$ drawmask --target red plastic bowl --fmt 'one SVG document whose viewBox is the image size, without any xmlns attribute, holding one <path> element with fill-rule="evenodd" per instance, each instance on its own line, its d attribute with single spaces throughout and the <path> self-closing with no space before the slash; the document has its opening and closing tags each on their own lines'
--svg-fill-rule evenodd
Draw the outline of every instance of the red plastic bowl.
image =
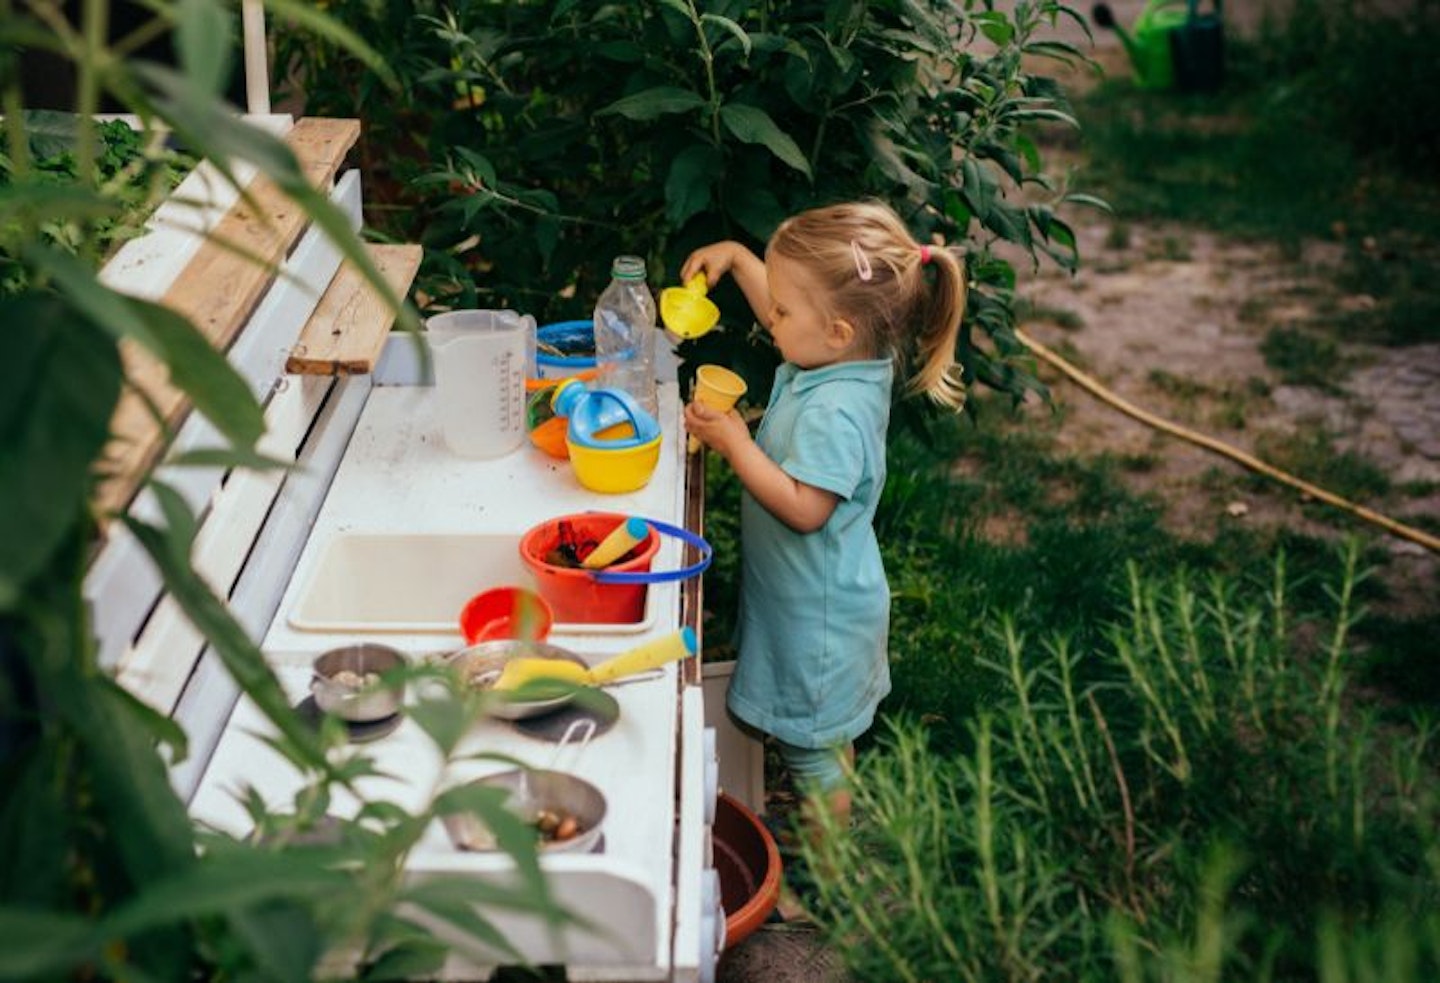
<svg viewBox="0 0 1440 983">
<path fill-rule="evenodd" d="M 486 641 L 521 638 L 538 641 L 547 638 L 554 621 L 554 614 L 549 604 L 538 594 L 525 588 L 508 586 L 485 590 L 471 598 L 462 609 L 459 619 L 462 634 L 470 646 Z"/>
</svg>

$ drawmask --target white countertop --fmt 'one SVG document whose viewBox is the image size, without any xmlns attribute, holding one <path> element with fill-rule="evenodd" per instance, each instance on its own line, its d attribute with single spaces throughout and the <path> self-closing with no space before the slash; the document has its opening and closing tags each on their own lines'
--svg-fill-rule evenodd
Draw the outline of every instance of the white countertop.
<svg viewBox="0 0 1440 983">
<path fill-rule="evenodd" d="M 566 513 L 602 509 L 683 524 L 684 436 L 680 428 L 677 386 L 665 383 L 659 388 L 664 436 L 660 464 L 644 489 L 626 495 L 601 495 L 579 486 L 567 462 L 555 460 L 529 445 L 498 460 L 464 460 L 449 453 L 440 437 L 433 388 L 416 386 L 379 386 L 372 392 L 262 648 L 296 703 L 307 694 L 310 661 L 320 651 L 354 640 L 377 639 L 423 660 L 463 646 L 459 632 L 325 633 L 296 629 L 289 617 L 331 537 L 353 532 L 517 536 L 539 522 Z M 674 883 L 678 676 L 673 664 L 657 678 L 611 688 L 621 710 L 618 722 L 583 748 L 567 747 L 556 757 L 556 745 L 521 733 L 505 721 L 485 720 L 468 733 L 459 754 L 500 753 L 539 766 L 571 771 L 600 788 L 608 803 L 603 854 L 546 856 L 544 867 L 557 875 L 556 892 L 565 899 L 565 877 L 575 875 L 576 891 L 593 881 L 612 893 L 617 886 L 653 900 L 652 911 L 638 913 L 652 930 L 631 934 L 656 946 L 638 965 L 666 966 Z M 231 717 L 190 808 L 195 818 L 241 836 L 249 832 L 250 822 L 237 797 L 248 787 L 262 795 L 273 810 L 284 811 L 302 779 L 263 739 L 272 728 L 250 701 L 243 698 Z M 370 755 L 383 777 L 366 778 L 358 785 L 363 796 L 418 810 L 440 788 L 509 767 L 498 761 L 474 760 L 454 763 L 444 772 L 438 752 L 414 720 L 405 719 L 394 733 L 370 743 L 348 745 L 343 753 Z M 640 630 L 553 635 L 550 639 L 592 662 L 678 628 L 680 589 L 677 583 L 650 585 L 646 625 Z M 510 867 L 505 855 L 457 852 L 439 824 L 432 824 L 410 862 L 414 870 L 500 872 Z M 673 569 L 681 562 L 682 545 L 666 536 L 653 568 Z M 336 801 L 333 811 L 353 814 L 356 802 Z M 635 957 L 598 951 L 601 962 Z"/>
</svg>

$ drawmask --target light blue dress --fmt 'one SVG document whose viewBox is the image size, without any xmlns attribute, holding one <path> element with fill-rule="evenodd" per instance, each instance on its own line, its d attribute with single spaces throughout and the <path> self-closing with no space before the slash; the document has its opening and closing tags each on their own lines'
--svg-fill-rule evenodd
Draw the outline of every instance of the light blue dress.
<svg viewBox="0 0 1440 983">
<path fill-rule="evenodd" d="M 889 590 L 872 522 L 885 480 L 885 450 L 894 368 L 889 359 L 839 363 L 807 371 L 787 362 L 777 370 L 771 398 L 755 440 L 793 479 L 838 494 L 840 501 L 824 527 L 810 534 L 795 533 L 744 492 L 741 503 L 742 579 L 737 635 L 739 653 L 726 704 L 739 719 L 794 746 L 814 749 L 841 746 L 866 731 L 890 685 L 887 656 Z"/>
</svg>

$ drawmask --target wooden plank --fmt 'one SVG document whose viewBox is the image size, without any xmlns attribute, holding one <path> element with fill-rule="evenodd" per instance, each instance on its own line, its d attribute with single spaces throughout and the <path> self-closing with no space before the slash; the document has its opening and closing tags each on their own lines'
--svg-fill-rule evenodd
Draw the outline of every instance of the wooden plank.
<svg viewBox="0 0 1440 983">
<path fill-rule="evenodd" d="M 273 278 L 274 271 L 307 227 L 305 213 L 266 178 L 251 181 L 245 197 L 232 206 L 159 302 L 190 319 L 219 350 L 226 350 L 244 326 Z M 96 503 L 102 514 L 125 508 L 163 449 L 165 432 L 155 413 L 171 428 L 190 407 L 182 392 L 170 385 L 166 366 L 136 344 L 122 344 L 122 358 L 131 387 L 124 392 L 111 425 L 112 439 L 99 470 L 108 476 L 99 487 Z M 358 120 L 300 119 L 284 138 L 315 187 L 328 188 L 359 132 Z"/>
<path fill-rule="evenodd" d="M 229 351 L 229 362 L 243 377 L 258 400 L 268 402 L 282 373 L 289 343 L 305 323 L 340 264 L 340 252 L 319 228 L 310 228 L 284 263 L 283 274 L 272 286 Z M 112 526 L 85 579 L 85 597 L 90 606 L 101 666 L 115 666 L 143 626 L 163 589 L 159 575 L 142 547 L 120 526 Z M 223 477 L 220 468 L 166 468 L 161 464 L 155 473 L 177 491 L 201 520 Z M 168 453 L 173 454 L 223 443 L 210 421 L 194 413 L 184 420 Z M 349 170 L 336 181 L 330 200 L 343 211 L 354 230 L 361 225 L 362 192 L 359 171 Z M 151 522 L 161 517 L 158 505 L 146 489 L 129 504 L 129 513 Z"/>
<path fill-rule="evenodd" d="M 286 372 L 298 374 L 340 375 L 369 374 L 373 371 L 395 317 L 379 295 L 352 264 L 345 262 L 327 289 L 301 333 L 286 364 Z M 398 295 L 405 296 L 421 262 L 423 251 L 420 245 L 387 245 L 372 244 L 366 246 L 379 270 Z"/>
</svg>

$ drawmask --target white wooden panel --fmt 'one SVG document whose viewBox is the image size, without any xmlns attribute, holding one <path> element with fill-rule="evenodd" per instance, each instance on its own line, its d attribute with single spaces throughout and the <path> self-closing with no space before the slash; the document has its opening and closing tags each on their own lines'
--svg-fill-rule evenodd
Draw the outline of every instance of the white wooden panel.
<svg viewBox="0 0 1440 983">
<path fill-rule="evenodd" d="M 283 470 L 234 472 L 214 499 L 208 516 L 198 531 L 192 551 L 193 568 L 218 596 L 226 598 L 246 559 L 284 479 Z M 169 714 L 177 702 L 205 640 L 172 597 L 164 597 L 133 647 L 121 660 L 117 679 L 133 694 L 162 713 Z M 304 377 L 283 388 L 272 399 L 266 413 L 268 432 L 258 446 L 263 455 L 292 460 L 333 382 L 329 377 Z"/>
<path fill-rule="evenodd" d="M 673 901 L 674 934 L 671 957 L 675 980 L 687 983 L 698 979 L 702 947 L 701 931 L 702 899 L 701 880 L 704 867 L 703 844 L 708 835 L 704 822 L 706 792 L 704 779 L 703 700 L 701 688 L 692 686 L 683 688 L 680 698 L 680 766 L 678 770 L 678 810 L 675 885 Z"/>
<path fill-rule="evenodd" d="M 270 289 L 228 355 L 233 367 L 245 378 L 258 400 L 266 400 L 282 373 L 289 348 L 339 264 L 339 252 L 318 229 L 308 230 L 284 266 L 284 275 Z M 100 665 L 116 666 L 157 602 L 164 585 L 141 547 L 119 524 L 112 524 L 112 536 L 90 567 L 84 593 L 91 606 L 92 623 L 98 640 Z M 224 476 L 218 469 L 160 468 L 156 475 L 175 487 L 195 511 L 202 515 Z M 209 420 L 192 413 L 178 433 L 172 454 L 221 442 Z M 361 211 L 359 172 L 351 171 L 340 177 L 331 196 L 358 229 Z M 159 511 L 149 491 L 141 491 L 129 513 L 148 522 L 156 519 Z M 296 448 L 291 447 L 282 456 L 289 459 Z"/>
<path fill-rule="evenodd" d="M 230 597 L 230 610 L 251 637 L 259 639 L 274 616 L 370 391 L 369 376 L 339 379 L 297 462 L 297 468 L 289 473 Z M 186 802 L 194 795 L 239 695 L 239 689 L 212 648 L 206 648 L 172 715 L 189 736 L 189 758 L 171 770 L 171 783 Z"/>
</svg>

